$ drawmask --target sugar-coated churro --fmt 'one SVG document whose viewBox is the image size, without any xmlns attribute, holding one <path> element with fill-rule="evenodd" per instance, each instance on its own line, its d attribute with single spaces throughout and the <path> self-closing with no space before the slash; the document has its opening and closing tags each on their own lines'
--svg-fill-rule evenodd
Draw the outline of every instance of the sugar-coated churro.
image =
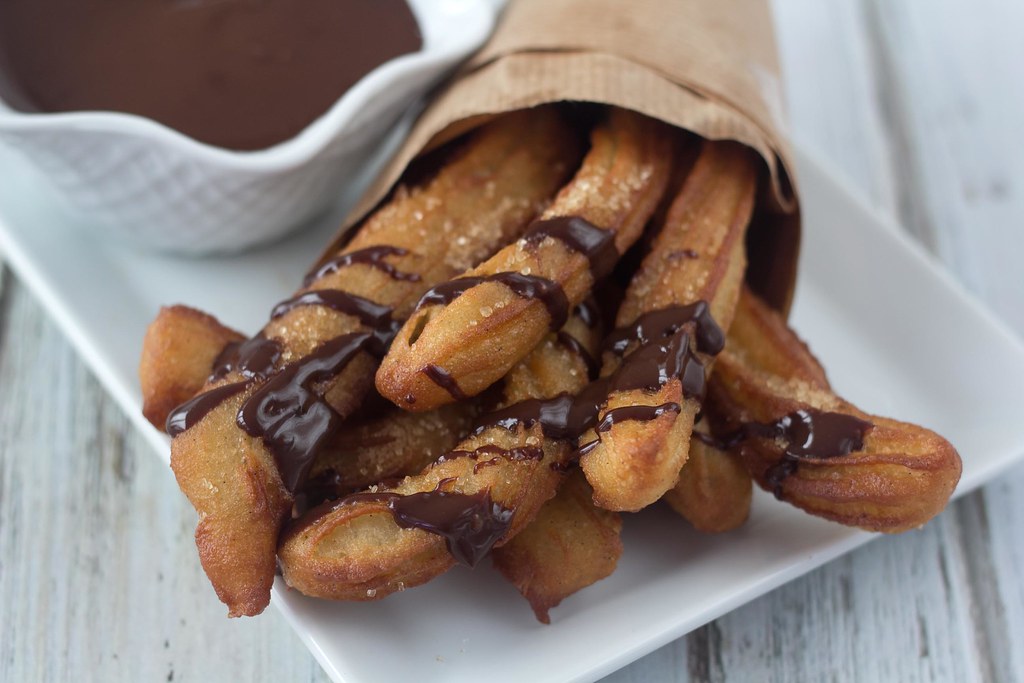
<svg viewBox="0 0 1024 683">
<path fill-rule="evenodd" d="M 572 449 L 569 442 L 548 437 L 540 421 L 527 419 L 536 400 L 577 392 L 587 379 L 586 364 L 577 349 L 563 343 L 552 333 L 522 362 L 521 372 L 511 372 L 503 390 L 505 409 L 481 418 L 474 433 L 423 471 L 392 486 L 378 486 L 313 509 L 285 531 L 277 554 L 286 582 L 306 595 L 341 600 L 374 600 L 426 582 L 460 562 L 473 566 L 494 546 L 501 545 L 525 527 L 555 492 Z M 577 340 L 584 349 L 596 350 L 596 333 L 583 324 L 578 329 L 588 336 Z"/>
<path fill-rule="evenodd" d="M 495 566 L 529 602 L 537 619 L 544 624 L 550 623 L 549 611 L 569 596 L 612 574 L 622 553 L 620 534 L 622 523 L 621 514 L 597 508 L 592 502 L 592 490 L 580 470 L 575 470 L 564 482 L 555 496 L 544 504 L 537 516 L 523 531 L 492 553 Z"/>
<path fill-rule="evenodd" d="M 586 445 L 580 463 L 595 492 L 595 503 L 610 510 L 633 511 L 653 503 L 675 484 L 687 456 L 691 430 L 703 398 L 706 375 L 722 342 L 721 331 L 729 328 L 746 261 L 743 238 L 753 210 L 758 170 L 753 152 L 733 142 L 704 142 L 702 150 L 667 214 L 665 221 L 630 285 L 618 313 L 618 329 L 606 344 L 602 373 L 609 380 L 609 394 L 595 429 L 582 437 Z"/>
<path fill-rule="evenodd" d="M 621 253 L 634 243 L 660 200 L 670 174 L 675 135 L 664 125 L 634 113 L 615 109 L 593 129 L 591 147 L 579 171 L 527 233 L 473 270 L 428 292 L 396 337 L 377 374 L 377 390 L 406 410 L 423 410 L 478 394 L 503 376 L 552 329 L 560 329 L 572 307 L 583 301 L 598 278 L 610 271 Z"/>
<path fill-rule="evenodd" d="M 754 479 L 777 497 L 814 515 L 875 531 L 897 532 L 919 527 L 944 509 L 961 475 L 961 458 L 949 442 L 923 427 L 865 413 L 833 393 L 809 350 L 779 316 L 749 292 L 744 292 L 737 310 L 736 324 L 711 381 L 709 400 L 714 408 L 716 437 L 727 447 L 736 448 Z"/>
</svg>

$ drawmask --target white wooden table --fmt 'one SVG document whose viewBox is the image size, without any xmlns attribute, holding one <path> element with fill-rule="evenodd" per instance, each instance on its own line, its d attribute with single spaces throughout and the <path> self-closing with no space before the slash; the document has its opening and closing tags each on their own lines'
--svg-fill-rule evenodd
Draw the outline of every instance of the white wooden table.
<svg viewBox="0 0 1024 683">
<path fill-rule="evenodd" d="M 24 287 L 4 271 L 0 285 L 0 681 L 70 680 L 127 681 L 327 681 L 322 671 L 274 609 L 255 620 L 226 620 L 194 557 L 193 514 L 164 466 L 137 437 Z M 1024 85 L 1024 5 L 1003 0 L 776 0 L 776 11 L 794 138 L 837 167 L 872 203 L 891 212 L 972 291 L 1024 336 Z M 879 540 L 680 639 L 606 679 L 610 682 L 735 680 L 1024 681 L 1024 467 L 1020 466 L 990 486 L 958 502 L 923 530 Z"/>
</svg>

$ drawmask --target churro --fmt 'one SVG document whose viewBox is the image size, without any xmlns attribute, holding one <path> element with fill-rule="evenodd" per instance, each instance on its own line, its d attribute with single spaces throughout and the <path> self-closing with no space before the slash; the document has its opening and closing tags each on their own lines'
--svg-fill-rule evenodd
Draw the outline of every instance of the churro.
<svg viewBox="0 0 1024 683">
<path fill-rule="evenodd" d="M 922 526 L 945 507 L 959 479 L 962 465 L 958 453 L 945 439 L 922 427 L 866 413 L 834 394 L 806 345 L 786 325 L 783 318 L 746 290 L 737 309 L 736 323 L 712 379 L 709 394 L 716 437 L 725 447 L 737 449 L 751 475 L 761 487 L 809 513 L 852 526 L 891 533 Z"/>
<path fill-rule="evenodd" d="M 595 503 L 610 510 L 635 511 L 653 503 L 675 484 L 687 456 L 692 426 L 703 400 L 706 377 L 731 320 L 745 266 L 744 236 L 753 210 L 758 172 L 753 152 L 733 142 L 704 142 L 702 150 L 667 214 L 665 221 L 630 285 L 618 313 L 619 330 L 607 340 L 601 376 L 608 378 L 609 395 L 601 410 L 596 428 L 583 436 L 581 465 L 595 491 Z"/>
<path fill-rule="evenodd" d="M 702 422 L 695 426 L 689 449 L 689 456 L 679 475 L 679 479 L 675 486 L 665 493 L 663 500 L 697 530 L 706 533 L 720 533 L 742 526 L 749 516 L 752 496 L 752 480 L 739 457 L 730 451 L 720 448 L 708 434 L 706 423 Z"/>
<path fill-rule="evenodd" d="M 206 383 L 217 357 L 227 345 L 244 341 L 244 335 L 224 326 L 212 316 L 187 306 L 177 305 L 162 308 L 157 316 L 147 329 L 143 342 L 139 368 L 139 375 L 143 399 L 143 415 L 157 428 L 164 429 L 167 417 L 174 408 L 196 395 Z"/>
<path fill-rule="evenodd" d="M 544 504 L 534 520 L 506 544 L 493 550 L 492 555 L 495 566 L 528 601 L 537 619 L 544 624 L 550 623 L 549 611 L 571 595 L 612 574 L 623 550 L 620 535 L 622 524 L 621 514 L 597 508 L 592 502 L 592 490 L 580 471 L 576 470 L 566 479 L 555 496 Z"/>
</svg>

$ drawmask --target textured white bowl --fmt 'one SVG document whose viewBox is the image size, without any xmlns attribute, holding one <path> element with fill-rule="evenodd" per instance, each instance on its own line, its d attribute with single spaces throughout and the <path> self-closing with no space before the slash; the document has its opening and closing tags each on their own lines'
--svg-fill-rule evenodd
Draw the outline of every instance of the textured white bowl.
<svg viewBox="0 0 1024 683">
<path fill-rule="evenodd" d="M 285 235 L 332 203 L 404 112 L 448 71 L 483 43 L 493 27 L 496 5 L 488 0 L 409 0 L 423 35 L 423 50 L 390 60 L 372 71 L 342 96 L 331 108 L 292 139 L 261 151 L 239 152 L 204 144 L 149 119 L 124 113 L 91 111 L 45 114 L 15 112 L 0 99 L 0 142 L 16 150 L 26 169 L 38 172 L 85 225 L 108 238 L 125 240 L 154 249 L 195 254 L 235 251 Z"/>
</svg>

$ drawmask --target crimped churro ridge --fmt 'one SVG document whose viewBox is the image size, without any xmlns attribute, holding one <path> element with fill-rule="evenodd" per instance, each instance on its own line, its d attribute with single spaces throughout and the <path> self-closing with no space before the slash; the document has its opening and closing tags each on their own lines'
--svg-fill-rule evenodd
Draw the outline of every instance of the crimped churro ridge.
<svg viewBox="0 0 1024 683">
<path fill-rule="evenodd" d="M 734 442 L 749 472 L 763 489 L 775 492 L 776 497 L 819 517 L 871 530 L 893 533 L 920 527 L 945 507 L 961 475 L 961 462 L 958 453 L 945 439 L 923 427 L 865 413 L 836 395 L 822 380 L 819 366 L 806 346 L 777 314 L 745 289 L 736 313 L 742 334 L 730 338 L 725 352 L 720 356 L 709 394 L 717 437 Z M 777 367 L 793 371 L 790 375 L 774 374 Z M 758 331 L 756 344 L 750 345 L 754 329 Z"/>
<path fill-rule="evenodd" d="M 637 240 L 661 197 L 668 180 L 675 138 L 671 131 L 658 122 L 624 110 L 612 109 L 607 120 L 594 127 L 591 147 L 579 171 L 522 239 L 508 246 L 463 276 L 475 279 L 470 287 L 439 297 L 428 297 L 401 329 L 377 373 L 377 387 L 381 394 L 407 410 L 425 410 L 483 391 L 529 353 L 548 331 L 560 327 L 559 316 L 583 300 L 600 274 L 591 269 L 605 267 Z M 578 219 L 575 224 L 556 219 L 565 217 Z M 607 258 L 609 246 L 616 252 Z"/>
<path fill-rule="evenodd" d="M 425 582 L 454 566 L 458 555 L 465 562 L 474 562 L 486 551 L 511 539 L 532 520 L 546 500 L 554 496 L 562 475 L 558 466 L 564 464 L 572 452 L 570 443 L 546 437 L 540 424 L 485 425 L 420 474 L 407 477 L 393 487 L 378 487 L 313 509 L 285 531 L 277 553 L 286 582 L 306 595 L 341 600 L 374 600 Z M 576 392 L 586 381 L 586 363 L 582 357 L 551 334 L 509 375 L 504 388 L 504 405 L 514 406 L 531 399 Z M 461 537 L 446 543 L 443 536 L 423 530 L 423 526 L 405 528 L 394 506 L 415 497 L 433 496 L 426 507 L 436 509 L 447 494 L 458 515 L 471 515 L 489 534 L 485 539 Z M 585 326 L 575 328 L 587 336 L 579 340 L 586 349 L 596 349 L 596 333 Z"/>
<path fill-rule="evenodd" d="M 587 446 L 580 463 L 595 493 L 595 504 L 611 510 L 636 511 L 654 502 L 675 484 L 688 453 L 691 429 L 703 399 L 704 376 L 710 371 L 716 349 L 698 343 L 709 325 L 728 330 L 746 263 L 743 238 L 753 210 L 758 172 L 753 152 L 732 142 L 704 142 L 699 156 L 668 211 L 665 222 L 628 289 L 616 319 L 621 329 L 645 329 L 659 314 L 666 319 L 663 339 L 652 339 L 644 350 L 626 336 L 621 346 L 605 351 L 601 376 L 615 378 L 625 363 L 647 367 L 636 353 L 651 354 L 651 346 L 665 345 L 664 360 L 679 352 L 687 354 L 677 376 L 658 377 L 638 382 L 612 381 L 612 390 L 599 415 L 599 428 L 580 439 Z M 675 319 L 668 315 L 673 306 L 697 306 L 705 301 L 710 318 Z M 699 382 L 684 379 L 698 375 Z"/>
</svg>

